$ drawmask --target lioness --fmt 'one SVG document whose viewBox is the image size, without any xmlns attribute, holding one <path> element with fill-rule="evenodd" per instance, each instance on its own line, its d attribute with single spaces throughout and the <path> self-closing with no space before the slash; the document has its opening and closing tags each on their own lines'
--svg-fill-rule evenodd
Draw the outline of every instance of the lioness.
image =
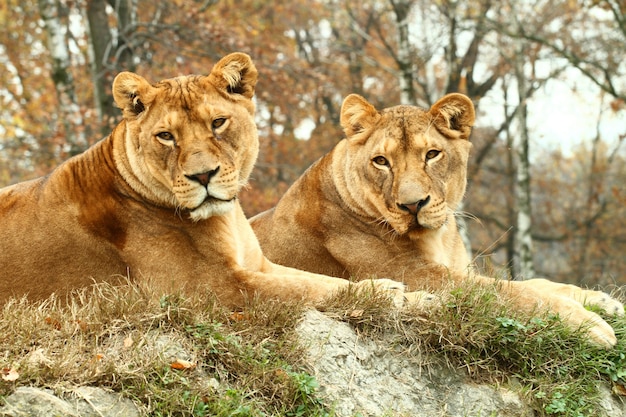
<svg viewBox="0 0 626 417">
<path fill-rule="evenodd" d="M 341 111 L 341 124 L 347 137 L 308 169 L 289 189 L 274 208 L 254 217 L 250 221 L 267 257 L 277 263 L 318 273 L 345 278 L 387 277 L 405 282 L 410 290 L 436 290 L 451 282 L 456 283 L 469 279 L 485 284 L 494 284 L 494 279 L 476 274 L 472 269 L 463 243 L 457 230 L 454 214 L 465 192 L 467 163 L 471 145 L 468 139 L 476 116 L 472 102 L 462 94 L 450 94 L 437 101 L 430 110 L 409 106 L 399 106 L 378 111 L 360 95 L 350 95 L 344 101 Z M 543 305 L 561 314 L 575 328 L 588 321 L 590 338 L 602 345 L 609 346 L 617 343 L 613 329 L 597 315 L 584 309 L 582 302 L 597 304 L 611 313 L 624 314 L 623 304 L 603 293 L 539 279 L 516 282 L 498 282 L 498 288 L 517 308 L 531 310 Z"/>
<path fill-rule="evenodd" d="M 247 294 L 290 300 L 301 298 L 314 304 L 349 284 L 344 280 L 300 271 L 271 263 L 265 258 L 237 200 L 238 193 L 249 177 L 258 154 L 258 137 L 254 118 L 255 106 L 252 100 L 257 79 L 257 70 L 247 54 L 235 53 L 222 58 L 207 76 L 188 76 L 169 79 L 152 85 L 139 75 L 123 71 L 115 78 L 112 89 L 115 101 L 123 111 L 123 119 L 110 135 L 82 154 L 68 160 L 46 177 L 0 189 L 0 302 L 14 295 L 39 299 L 98 281 L 128 276 L 132 280 L 147 279 L 164 292 L 183 290 L 196 291 L 204 287 L 215 292 L 219 300 L 227 305 L 239 305 Z M 384 279 L 372 282 L 375 287 L 385 289 L 395 298 L 403 298 L 403 284 Z"/>
</svg>

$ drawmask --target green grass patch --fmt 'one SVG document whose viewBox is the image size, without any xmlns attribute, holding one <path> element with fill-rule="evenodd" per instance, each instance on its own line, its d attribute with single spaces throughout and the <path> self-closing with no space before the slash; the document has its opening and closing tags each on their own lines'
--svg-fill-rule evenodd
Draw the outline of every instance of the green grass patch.
<svg viewBox="0 0 626 417">
<path fill-rule="evenodd" d="M 603 317 L 615 328 L 618 344 L 612 349 L 603 349 L 588 343 L 584 330 L 571 331 L 557 315 L 544 312 L 530 315 L 511 310 L 492 287 L 467 286 L 442 292 L 442 298 L 426 311 L 418 309 L 405 309 L 389 315 L 389 306 L 384 299 L 378 299 L 347 291 L 329 305 L 327 313 L 350 323 L 365 336 L 383 340 L 393 346 L 403 355 L 412 355 L 416 358 L 426 357 L 439 359 L 450 368 L 463 370 L 476 382 L 511 385 L 535 411 L 538 416 L 599 416 L 600 386 L 609 386 L 619 393 L 626 384 L 626 317 Z"/>
</svg>

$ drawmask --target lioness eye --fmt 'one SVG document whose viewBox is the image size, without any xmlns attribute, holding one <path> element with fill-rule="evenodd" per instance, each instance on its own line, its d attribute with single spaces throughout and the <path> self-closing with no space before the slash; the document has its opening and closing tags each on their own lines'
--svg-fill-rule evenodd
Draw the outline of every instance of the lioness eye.
<svg viewBox="0 0 626 417">
<path fill-rule="evenodd" d="M 159 139 L 167 141 L 171 141 L 174 140 L 174 136 L 169 132 L 165 131 L 166 132 L 161 132 L 156 135 Z"/>
<path fill-rule="evenodd" d="M 225 118 L 217 118 L 212 121 L 212 128 L 215 129 L 220 127 L 223 126 L 226 120 Z"/>
<path fill-rule="evenodd" d="M 426 159 L 428 160 L 432 159 L 436 157 L 440 154 L 440 151 L 436 150 L 429 150 L 426 154 Z"/>
<path fill-rule="evenodd" d="M 388 160 L 385 157 L 381 156 L 375 156 L 372 161 L 377 165 L 384 166 L 388 166 L 389 164 Z"/>
</svg>

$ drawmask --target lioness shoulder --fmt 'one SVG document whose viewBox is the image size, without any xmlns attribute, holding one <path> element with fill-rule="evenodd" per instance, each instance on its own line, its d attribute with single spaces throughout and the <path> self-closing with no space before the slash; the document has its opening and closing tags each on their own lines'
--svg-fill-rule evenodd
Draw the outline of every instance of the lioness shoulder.
<svg viewBox="0 0 626 417">
<path fill-rule="evenodd" d="M 379 111 L 361 96 L 351 95 L 345 99 L 341 111 L 341 123 L 346 135 L 333 149 L 310 167 L 289 189 L 274 208 L 249 219 L 267 257 L 277 263 L 333 276 L 359 279 L 382 276 L 405 282 L 410 290 L 434 290 L 470 279 L 486 285 L 494 285 L 494 279 L 475 274 L 457 229 L 455 213 L 465 193 L 471 130 L 475 120 L 475 111 L 470 99 L 460 94 L 450 94 L 440 99 L 429 109 L 401 105 Z M 573 327 L 591 320 L 590 334 L 599 344 L 612 345 L 616 341 L 613 329 L 598 316 L 583 308 L 582 302 L 596 303 L 611 313 L 623 314 L 623 305 L 606 294 L 543 280 L 498 283 L 500 289 L 518 309 L 534 310 L 538 304 L 547 306 L 567 317 Z"/>
</svg>

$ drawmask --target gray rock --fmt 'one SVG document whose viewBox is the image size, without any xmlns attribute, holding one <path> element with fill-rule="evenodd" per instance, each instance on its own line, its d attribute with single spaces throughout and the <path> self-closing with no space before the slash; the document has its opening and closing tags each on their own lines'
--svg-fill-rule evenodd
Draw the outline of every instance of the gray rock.
<svg viewBox="0 0 626 417">
<path fill-rule="evenodd" d="M 461 373 L 429 361 L 428 371 L 414 358 L 402 357 L 400 353 L 380 344 L 360 338 L 348 324 L 336 321 L 315 310 L 307 311 L 297 330 L 305 344 L 315 376 L 320 385 L 320 394 L 340 417 L 359 415 L 366 417 L 391 416 L 448 417 L 496 416 L 503 417 L 532 417 L 534 413 L 515 392 L 505 388 L 473 383 Z M 601 413 L 611 417 L 626 416 L 624 405 L 612 397 L 610 391 L 606 389 Z"/>
<path fill-rule="evenodd" d="M 79 416 L 83 417 L 140 417 L 140 413 L 134 403 L 128 399 L 124 398 L 119 394 L 106 391 L 100 388 L 86 386 L 88 387 L 78 387 L 73 393 L 76 398 L 74 401 Z"/>
<path fill-rule="evenodd" d="M 13 417 L 39 417 L 43 416 L 54 417 L 78 417 L 76 410 L 67 402 L 55 396 L 51 390 L 28 387 L 18 387 L 15 392 L 5 399 L 6 403 L 0 412 L 0 416 Z"/>
<path fill-rule="evenodd" d="M 109 392 L 97 387 L 79 387 L 65 399 L 58 397 L 50 390 L 31 387 L 18 387 L 14 393 L 7 397 L 5 406 L 0 409 L 0 416 L 7 417 L 140 417 L 140 413 L 131 401 L 122 397 L 118 394 Z"/>
</svg>

